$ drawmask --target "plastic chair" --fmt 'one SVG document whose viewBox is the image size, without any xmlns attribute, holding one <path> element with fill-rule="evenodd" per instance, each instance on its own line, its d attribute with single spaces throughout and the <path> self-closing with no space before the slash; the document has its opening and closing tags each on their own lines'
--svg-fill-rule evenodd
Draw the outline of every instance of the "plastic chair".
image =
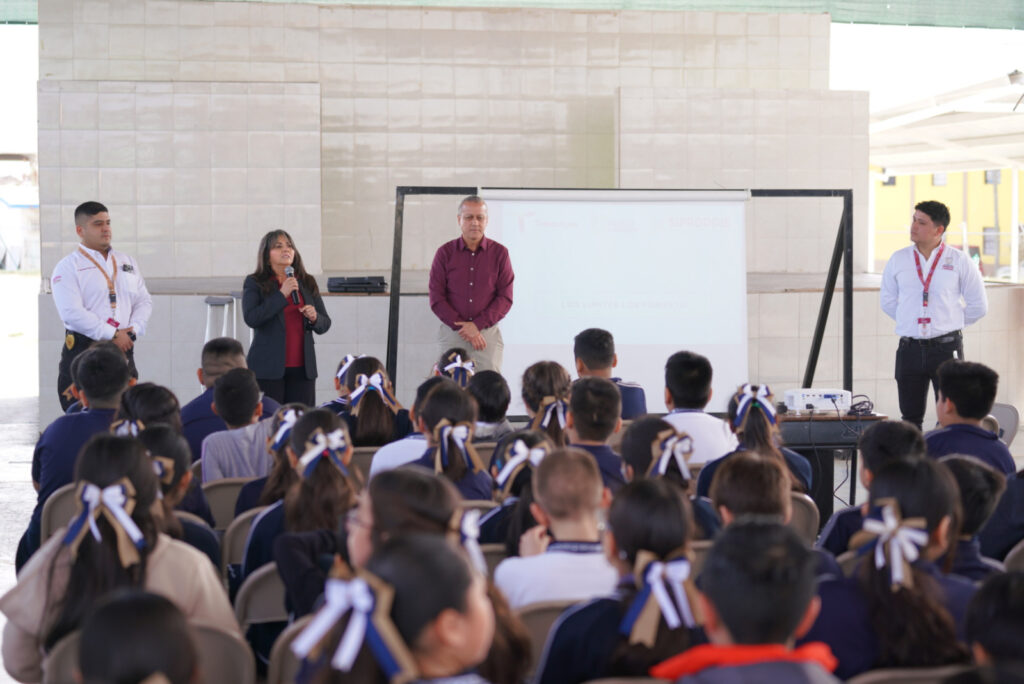
<svg viewBox="0 0 1024 684">
<path fill-rule="evenodd" d="M 362 482 L 365 483 L 369 481 L 370 468 L 373 457 L 380 447 L 371 446 L 369 447 L 354 447 L 353 454 L 350 463 L 350 468 L 359 472 L 362 477 Z"/>
<path fill-rule="evenodd" d="M 40 535 L 41 542 L 45 542 L 59 528 L 68 524 L 77 511 L 77 501 L 75 495 L 77 483 L 71 483 L 56 490 L 47 499 L 42 509 L 40 521 Z"/>
<path fill-rule="evenodd" d="M 494 544 L 482 544 L 480 547 L 485 559 L 489 576 L 493 577 L 495 569 L 499 563 L 507 557 L 505 544 L 496 543 Z"/>
<path fill-rule="evenodd" d="M 700 573 L 702 569 L 709 551 L 712 545 L 712 540 L 698 540 L 690 543 L 692 574 L 693 577 L 697 577 Z"/>
<path fill-rule="evenodd" d="M 634 421 L 630 420 L 623 420 L 622 425 L 619 431 L 611 435 L 609 439 L 608 444 L 615 453 L 620 453 L 620 450 L 623 437 L 628 427 Z"/>
<path fill-rule="evenodd" d="M 193 480 L 197 485 L 201 485 L 202 481 L 202 459 L 198 458 L 190 467 L 190 469 L 193 475 Z"/>
<path fill-rule="evenodd" d="M 482 463 L 485 467 L 489 467 L 495 449 L 497 445 L 497 442 L 474 442 L 473 445 Z"/>
<path fill-rule="evenodd" d="M 852 576 L 853 571 L 857 564 L 859 557 L 857 550 L 849 550 L 836 557 L 836 560 L 845 576 L 848 577 Z"/>
<path fill-rule="evenodd" d="M 1020 418 L 1018 410 L 1012 405 L 1003 403 L 995 403 L 989 413 L 997 420 L 1000 427 L 998 433 L 999 438 L 1008 446 L 1012 443 L 1017 434 L 1020 422 Z"/>
<path fill-rule="evenodd" d="M 75 673 L 78 669 L 78 662 L 80 631 L 75 631 L 62 638 L 48 653 L 42 664 L 43 673 L 42 684 L 63 684 L 76 681 Z"/>
<path fill-rule="evenodd" d="M 1003 562 L 1007 572 L 1024 571 L 1024 540 L 1021 540 L 1009 551 Z"/>
<path fill-rule="evenodd" d="M 285 605 L 285 587 L 276 567 L 276 563 L 271 562 L 262 566 L 250 574 L 242 584 L 235 599 L 236 618 L 244 631 L 249 625 L 271 622 L 287 622 L 289 618 Z"/>
<path fill-rule="evenodd" d="M 889 668 L 866 672 L 847 680 L 847 684 L 940 684 L 952 676 L 971 669 L 969 665 L 949 665 L 940 667 L 918 668 Z"/>
<path fill-rule="evenodd" d="M 550 631 L 554 623 L 565 610 L 576 603 L 575 601 L 546 601 L 526 605 L 519 609 L 516 614 L 526 628 L 530 636 L 531 644 L 531 658 L 529 673 L 533 673 L 537 667 Z"/>
<path fill-rule="evenodd" d="M 246 641 L 234 634 L 211 627 L 200 625 L 190 625 L 197 650 L 199 674 L 198 680 L 199 684 L 221 684 L 225 682 L 237 682 L 241 684 L 256 684 L 256 663 L 251 649 Z"/>
<path fill-rule="evenodd" d="M 818 535 L 820 520 L 820 515 L 814 500 L 805 494 L 797 492 L 791 492 L 792 512 L 789 524 L 808 545 L 813 545 Z"/>
<path fill-rule="evenodd" d="M 476 499 L 472 500 L 463 500 L 459 505 L 462 510 L 479 510 L 483 514 L 497 507 L 497 503 L 491 500 L 485 500 Z"/>
<path fill-rule="evenodd" d="M 209 504 L 215 523 L 214 530 L 223 531 L 228 527 L 234 518 L 234 511 L 240 490 L 246 484 L 256 478 L 223 478 L 204 483 L 201 488 Z"/>
<path fill-rule="evenodd" d="M 175 517 L 182 522 L 188 522 L 200 525 L 209 529 L 213 532 L 213 528 L 210 528 L 206 520 L 195 514 L 186 511 L 177 510 L 173 511 Z"/>
<path fill-rule="evenodd" d="M 312 620 L 313 615 L 308 615 L 301 618 L 287 628 L 275 641 L 272 648 L 269 661 L 266 684 L 289 684 L 294 683 L 302 661 L 291 651 L 291 644 Z"/>
<path fill-rule="evenodd" d="M 247 538 L 254 520 L 267 507 L 265 506 L 246 511 L 233 520 L 228 526 L 221 541 L 221 574 L 226 580 L 228 566 L 232 564 L 241 564 L 243 560 Z"/>
</svg>

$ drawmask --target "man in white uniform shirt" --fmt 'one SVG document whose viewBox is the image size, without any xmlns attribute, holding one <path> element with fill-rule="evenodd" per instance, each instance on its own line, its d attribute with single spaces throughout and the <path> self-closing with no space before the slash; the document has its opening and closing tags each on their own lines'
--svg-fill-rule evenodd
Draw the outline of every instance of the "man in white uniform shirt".
<svg viewBox="0 0 1024 684">
<path fill-rule="evenodd" d="M 95 341 L 110 340 L 126 354 L 134 375 L 133 347 L 137 337 L 143 335 L 152 310 L 152 302 L 136 262 L 132 257 L 111 248 L 112 234 L 108 209 L 100 203 L 90 201 L 77 206 L 74 215 L 77 233 L 81 240 L 81 245 L 57 264 L 52 273 L 51 284 L 53 298 L 66 333 L 59 366 L 58 391 L 62 409 L 66 410 L 74 400 L 69 390 L 72 380 L 70 373 L 71 361 Z"/>
<path fill-rule="evenodd" d="M 982 318 L 987 312 L 987 298 L 979 269 L 964 251 L 946 245 L 943 240 L 950 218 L 949 209 L 943 204 L 933 200 L 916 204 L 909 236 L 913 244 L 894 253 L 884 269 L 880 297 L 882 311 L 896 321 L 895 331 L 900 337 L 895 370 L 902 419 L 921 428 L 925 412 L 929 382 L 938 390 L 936 374 L 939 364 L 955 356 L 963 359 L 962 328 Z"/>
</svg>

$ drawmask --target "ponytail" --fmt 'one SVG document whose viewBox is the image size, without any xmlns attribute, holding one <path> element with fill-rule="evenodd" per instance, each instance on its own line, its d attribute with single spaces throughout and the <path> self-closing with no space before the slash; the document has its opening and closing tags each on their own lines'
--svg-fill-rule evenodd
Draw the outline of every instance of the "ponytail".
<svg viewBox="0 0 1024 684">
<path fill-rule="evenodd" d="M 729 402 L 728 411 L 729 422 L 743 448 L 755 452 L 760 456 L 778 461 L 784 467 L 792 491 L 804 492 L 804 487 L 792 472 L 779 447 L 779 436 L 775 409 L 772 403 L 774 397 L 768 385 L 757 385 L 745 384 L 740 386 Z"/>
<path fill-rule="evenodd" d="M 571 385 L 571 381 L 568 371 L 556 362 L 550 361 L 543 361 L 534 364 L 527 368 L 522 377 L 522 397 L 525 404 L 535 414 L 529 429 L 540 430 L 545 432 L 556 448 L 568 445 L 568 439 L 565 430 L 565 414 L 568 409 L 568 401 Z"/>
<path fill-rule="evenodd" d="M 340 418 L 330 410 L 318 409 L 306 413 L 297 421 L 290 438 L 289 445 L 297 460 L 295 467 L 300 479 L 288 491 L 284 499 L 286 527 L 291 532 L 318 530 L 335 530 L 342 516 L 355 506 L 360 483 L 348 470 L 345 459 L 351 455 L 351 447 L 346 428 Z"/>
<path fill-rule="evenodd" d="M 353 438 L 355 446 L 382 446 L 392 440 L 394 434 L 396 414 L 400 410 L 400 406 L 391 393 L 390 382 L 380 361 L 373 357 L 361 357 L 354 360 L 349 367 L 346 376 L 346 385 L 349 390 L 350 414 L 356 421 Z"/>
</svg>

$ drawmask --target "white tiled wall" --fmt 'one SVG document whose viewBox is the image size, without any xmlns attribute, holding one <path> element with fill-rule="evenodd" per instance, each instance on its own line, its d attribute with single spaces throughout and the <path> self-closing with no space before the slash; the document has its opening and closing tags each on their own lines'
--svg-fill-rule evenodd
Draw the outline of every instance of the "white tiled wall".
<svg viewBox="0 0 1024 684">
<path fill-rule="evenodd" d="M 86 199 L 97 198 L 110 208 L 117 247 L 136 256 L 146 276 L 194 278 L 215 275 L 240 275 L 253 270 L 258 239 L 269 230 L 283 227 L 294 236 L 309 270 L 320 272 L 320 97 L 318 84 L 94 81 L 40 81 L 39 153 L 41 200 L 42 265 L 45 274 L 78 242 L 73 229 L 73 207 Z"/>
</svg>

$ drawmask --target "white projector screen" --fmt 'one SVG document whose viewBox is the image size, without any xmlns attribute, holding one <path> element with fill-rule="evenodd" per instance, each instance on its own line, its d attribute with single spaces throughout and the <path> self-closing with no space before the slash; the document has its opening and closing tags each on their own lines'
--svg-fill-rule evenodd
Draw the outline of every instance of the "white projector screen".
<svg viewBox="0 0 1024 684">
<path fill-rule="evenodd" d="M 508 247 L 515 276 L 513 308 L 501 324 L 504 346 L 503 374 L 509 381 L 513 399 L 509 414 L 524 414 L 520 388 L 522 373 L 533 362 L 552 359 L 564 365 L 575 378 L 573 337 L 585 328 L 598 327 L 612 332 L 619 361 L 613 375 L 640 384 L 646 392 L 648 412 L 664 412 L 664 363 L 673 352 L 687 349 L 709 357 L 714 369 L 714 394 L 708 410 L 723 411 L 736 386 L 748 380 L 745 227 L 744 214 L 748 191 L 519 190 L 481 188 L 489 209 L 488 235 Z"/>
</svg>

